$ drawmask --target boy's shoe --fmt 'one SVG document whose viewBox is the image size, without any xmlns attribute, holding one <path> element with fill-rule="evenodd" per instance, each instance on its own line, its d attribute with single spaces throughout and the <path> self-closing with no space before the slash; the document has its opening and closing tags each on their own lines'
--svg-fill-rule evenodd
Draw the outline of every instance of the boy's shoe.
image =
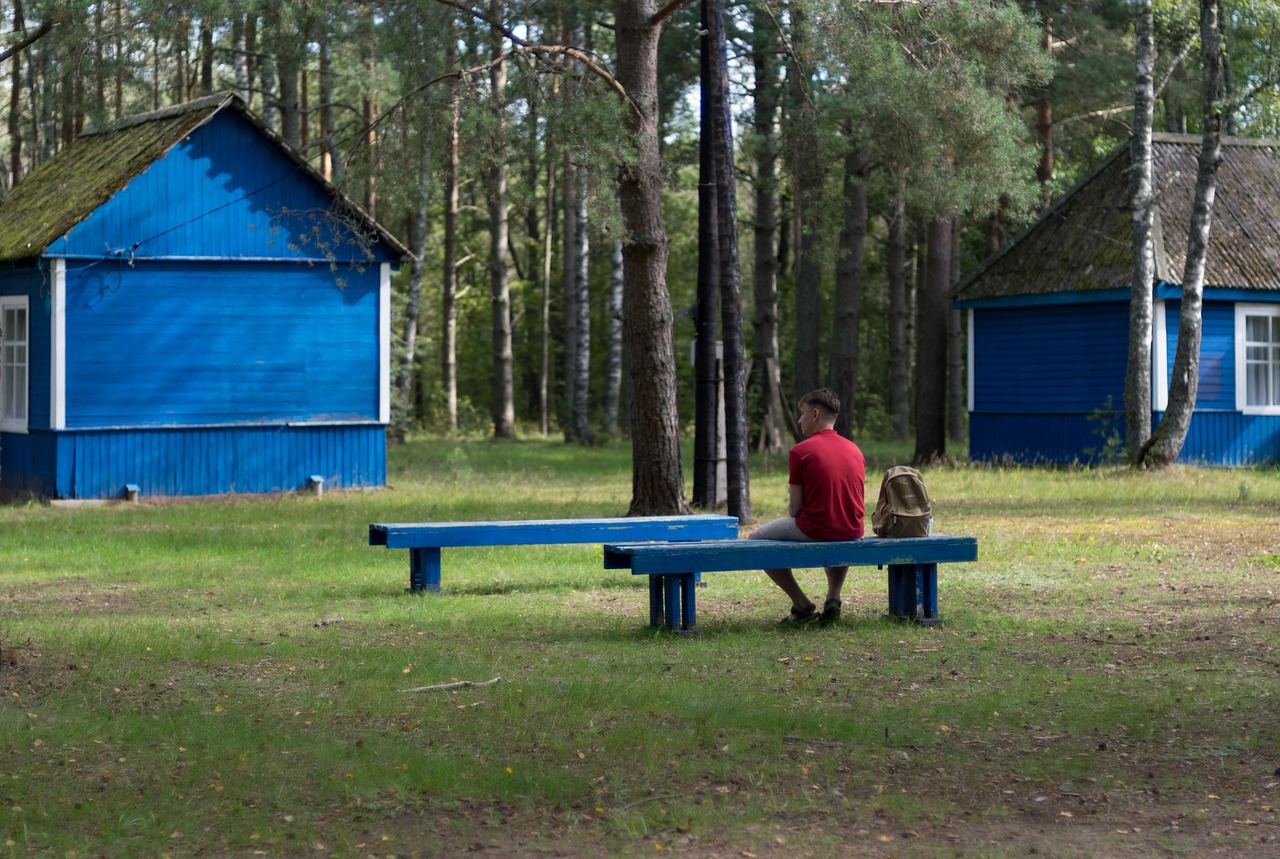
<svg viewBox="0 0 1280 859">
<path fill-rule="evenodd" d="M 793 608 L 788 616 L 779 621 L 779 625 L 785 626 L 806 624 L 820 619 L 820 615 L 815 604 L 811 604 L 804 610 Z"/>
<path fill-rule="evenodd" d="M 818 620 L 821 627 L 826 627 L 838 621 L 840 616 L 841 604 L 841 600 L 828 599 L 825 603 L 820 616 Z"/>
</svg>

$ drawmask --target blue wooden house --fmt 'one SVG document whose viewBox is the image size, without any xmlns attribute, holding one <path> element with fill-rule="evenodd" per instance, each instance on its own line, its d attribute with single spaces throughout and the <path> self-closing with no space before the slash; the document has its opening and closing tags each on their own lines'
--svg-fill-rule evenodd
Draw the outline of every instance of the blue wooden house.
<svg viewBox="0 0 1280 859">
<path fill-rule="evenodd" d="M 1096 461 L 1124 439 L 1123 398 L 1128 350 L 1129 300 L 1132 265 L 1128 145 L 1123 146 L 957 289 L 957 305 L 968 313 L 970 456 L 976 460 L 1059 463 Z M 1180 461 L 1220 465 L 1280 462 L 1280 141 L 1223 140 L 1204 294 L 1200 376 L 1196 408 Z M 1155 239 L 1154 327 L 1152 349 L 1153 427 L 1167 404 L 1168 380 L 1176 348 L 1182 277 L 1200 137 L 1156 134 L 1154 143 Z"/>
<path fill-rule="evenodd" d="M 385 484 L 386 430 L 389 414 L 391 268 L 408 254 L 399 242 L 349 202 L 232 95 L 219 95 L 125 120 L 112 128 L 86 133 L 20 183 L 0 204 L 0 489 L 59 498 L 119 497 L 129 485 L 146 496 L 295 491 L 319 477 L 327 487 L 367 487 Z"/>
</svg>

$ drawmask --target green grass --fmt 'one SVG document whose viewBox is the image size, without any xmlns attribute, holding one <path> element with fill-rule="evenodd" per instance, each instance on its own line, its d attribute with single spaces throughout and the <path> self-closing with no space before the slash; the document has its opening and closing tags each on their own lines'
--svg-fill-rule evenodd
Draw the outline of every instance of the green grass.
<svg viewBox="0 0 1280 859">
<path fill-rule="evenodd" d="M 446 551 L 442 595 L 407 595 L 408 553 L 367 546 L 369 522 L 621 515 L 629 504 L 630 452 L 622 445 L 583 449 L 552 442 L 417 441 L 393 450 L 389 490 L 72 508 L 25 504 L 0 509 L 0 856 L 450 856 L 469 850 L 496 855 L 842 855 L 927 856 L 1262 855 L 1277 848 L 1280 769 L 1280 600 L 1278 596 L 1280 475 L 1271 470 L 1034 470 L 954 466 L 926 470 L 940 531 L 978 536 L 981 561 L 941 570 L 940 629 L 886 623 L 883 572 L 855 569 L 846 588 L 845 621 L 831 630 L 777 631 L 785 600 L 760 574 L 713 574 L 699 595 L 700 637 L 649 631 L 644 582 L 602 568 L 598 545 Z M 758 520 L 781 514 L 786 498 L 784 457 L 752 461 L 752 495 Z M 880 470 L 907 452 L 868 446 L 873 494 Z M 497 684 L 423 693 L 413 687 L 497 678 Z M 805 572 L 801 581 L 817 592 L 821 573 Z"/>
</svg>

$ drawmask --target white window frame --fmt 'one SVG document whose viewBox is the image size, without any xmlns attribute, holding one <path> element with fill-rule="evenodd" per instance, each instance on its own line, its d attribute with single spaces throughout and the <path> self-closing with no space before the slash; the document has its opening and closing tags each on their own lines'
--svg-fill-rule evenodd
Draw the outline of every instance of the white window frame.
<svg viewBox="0 0 1280 859">
<path fill-rule="evenodd" d="M 1251 316 L 1280 317 L 1280 304 L 1260 304 L 1241 302 L 1235 305 L 1234 343 L 1235 351 L 1235 398 L 1237 410 L 1244 414 L 1257 415 L 1280 415 L 1280 403 L 1264 406 L 1248 405 L 1248 377 L 1246 359 L 1247 350 L 1246 335 L 1246 318 Z M 1280 360 L 1274 365 L 1277 372 L 1280 372 Z"/>
<path fill-rule="evenodd" d="M 1153 319 L 1151 351 L 1152 369 L 1151 379 L 1152 383 L 1152 405 L 1154 411 L 1162 412 L 1167 411 L 1169 383 L 1167 308 L 1166 301 L 1160 300 L 1153 304 Z"/>
<path fill-rule="evenodd" d="M 28 296 L 2 296 L 0 300 L 0 325 L 3 325 L 4 316 L 10 309 L 21 309 L 24 314 L 26 330 L 21 333 L 22 341 L 26 349 L 24 367 L 26 379 L 26 387 L 23 393 L 24 416 L 20 419 L 8 418 L 3 417 L 3 407 L 8 381 L 5 377 L 5 369 L 4 352 L 0 351 L 0 431 L 24 434 L 28 432 L 31 404 L 30 389 L 31 367 L 31 320 Z M 0 332 L 0 350 L 7 349 L 6 341 L 14 340 L 14 331 Z"/>
</svg>

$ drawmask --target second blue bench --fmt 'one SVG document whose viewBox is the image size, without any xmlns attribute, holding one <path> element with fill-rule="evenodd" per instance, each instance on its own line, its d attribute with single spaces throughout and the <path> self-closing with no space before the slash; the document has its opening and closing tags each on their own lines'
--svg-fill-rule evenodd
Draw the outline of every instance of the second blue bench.
<svg viewBox="0 0 1280 859">
<path fill-rule="evenodd" d="M 808 543 L 764 540 L 743 540 L 664 544 L 605 545 L 604 554 L 605 569 L 629 569 L 633 574 L 650 576 L 650 626 L 690 632 L 696 629 L 696 600 L 694 584 L 697 575 L 710 572 L 839 566 L 875 566 L 888 568 L 888 616 L 928 624 L 937 623 L 937 568 L 939 563 L 977 561 L 977 538 L 962 536 L 936 535 L 919 538 L 864 538 L 859 540 Z"/>
<path fill-rule="evenodd" d="M 715 541 L 734 540 L 738 535 L 738 520 L 734 517 L 719 515 L 691 515 L 683 516 L 627 517 L 559 520 L 525 520 L 370 524 L 369 545 L 410 550 L 410 592 L 441 591 L 441 549 L 446 548 L 492 546 L 535 545 L 654 541 Z"/>
</svg>

